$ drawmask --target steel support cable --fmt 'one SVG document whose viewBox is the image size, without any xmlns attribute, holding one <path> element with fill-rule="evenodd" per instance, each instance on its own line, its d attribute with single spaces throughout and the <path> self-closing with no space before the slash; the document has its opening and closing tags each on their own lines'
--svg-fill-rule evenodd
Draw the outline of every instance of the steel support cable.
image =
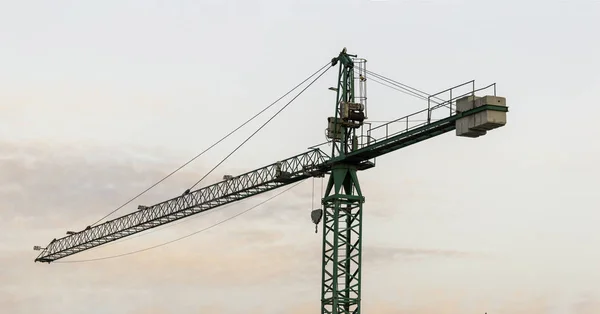
<svg viewBox="0 0 600 314">
<path fill-rule="evenodd" d="M 391 85 L 389 85 L 386 83 L 379 81 L 372 77 L 368 80 L 376 83 L 390 88 L 401 92 L 406 94 L 423 100 L 427 100 L 427 97 L 424 96 L 410 90 Z"/>
<path fill-rule="evenodd" d="M 97 258 L 81 260 L 65 261 L 56 261 L 53 263 L 77 263 L 97 261 L 111 259 L 135 254 L 147 251 L 174 243 L 213 228 L 224 223 L 242 215 L 262 205 L 287 192 L 305 181 L 306 179 L 301 181 L 261 202 L 236 214 L 232 216 L 222 220 L 214 224 L 191 233 L 181 237 L 156 245 L 142 249 L 125 253 Z"/>
<path fill-rule="evenodd" d="M 418 89 L 402 83 L 386 77 L 383 75 L 374 72 L 369 70 L 364 70 L 367 74 L 375 76 L 392 84 L 404 89 L 410 90 L 425 96 L 429 96 L 429 94 L 423 91 Z"/>
<path fill-rule="evenodd" d="M 376 80 L 371 77 L 369 80 L 379 84 L 390 88 L 404 93 L 415 97 L 426 101 L 428 100 L 428 97 L 425 97 L 417 94 L 413 92 L 408 93 L 410 92 L 394 87 L 396 86 L 391 86 L 385 83 Z M 447 101 L 443 101 L 440 103 L 436 101 L 432 100 L 429 100 L 433 103 L 437 105 L 441 105 L 448 108 L 449 106 L 443 103 Z M 420 120 L 411 120 L 407 122 L 417 122 Z M 376 121 L 370 121 L 372 123 Z M 429 121 L 427 120 L 422 120 L 425 121 Z"/>
<path fill-rule="evenodd" d="M 415 97 L 423 100 L 428 101 L 437 105 L 440 105 L 444 107 L 449 108 L 448 101 L 442 99 L 437 97 L 431 97 L 439 100 L 439 102 L 431 99 L 428 97 L 423 96 L 411 91 L 407 90 L 407 89 L 395 86 L 391 86 L 385 83 L 378 81 L 372 77 L 369 80 L 379 84 L 393 89 L 401 92 Z"/>
<path fill-rule="evenodd" d="M 164 181 L 189 164 L 220 143 L 236 132 L 244 126 L 269 109 L 278 102 L 285 97 L 316 75 L 325 68 L 330 65 L 330 61 L 322 67 L 282 96 L 256 114 L 229 133 L 200 153 L 152 185 L 126 202 L 98 220 L 89 226 L 94 226 L 111 215 L 118 211 L 156 186 Z"/>
<path fill-rule="evenodd" d="M 295 96 L 285 105 L 281 108 L 270 118 L 264 123 L 255 131 L 239 145 L 231 152 L 218 163 L 207 173 L 189 188 L 187 192 L 188 192 L 192 189 L 202 181 L 239 149 L 254 136 L 271 121 L 285 109 L 307 89 L 311 86 L 331 68 L 331 63 L 328 68 L 320 74 L 311 82 L 306 86 Z"/>
<path fill-rule="evenodd" d="M 417 93 L 419 93 L 427 98 L 431 95 L 423 91 L 405 84 L 399 82 L 376 73 L 368 70 L 364 70 L 367 74 L 372 75 L 381 79 L 400 88 L 408 90 L 411 90 Z M 436 100 L 445 101 L 437 97 L 432 97 L 438 99 Z"/>
<path fill-rule="evenodd" d="M 368 70 L 367 74 L 371 75 L 371 79 L 373 79 L 373 77 L 380 79 L 386 82 L 387 83 L 391 84 L 404 91 L 411 94 L 418 95 L 417 97 L 425 97 L 430 96 L 426 93 L 416 89 L 388 78 L 384 76 Z"/>
<path fill-rule="evenodd" d="M 445 107 L 450 107 L 444 103 L 448 103 L 448 101 L 436 96 L 430 97 L 431 95 L 423 91 L 391 79 L 384 76 L 368 70 L 366 70 L 367 73 L 383 80 L 402 89 L 406 90 L 413 90 L 423 95 L 423 100 L 427 100 L 432 102 L 438 105 L 441 105 Z M 401 90 L 401 92 L 405 92 L 403 91 Z"/>
</svg>

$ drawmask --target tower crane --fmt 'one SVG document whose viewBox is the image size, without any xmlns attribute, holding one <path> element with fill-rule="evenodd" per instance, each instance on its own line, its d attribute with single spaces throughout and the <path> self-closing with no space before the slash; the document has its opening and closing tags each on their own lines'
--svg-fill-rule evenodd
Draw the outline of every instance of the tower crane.
<svg viewBox="0 0 600 314">
<path fill-rule="evenodd" d="M 322 253 L 321 314 L 361 313 L 362 210 L 365 199 L 356 173 L 375 167 L 375 158 L 454 130 L 457 136 L 473 138 L 479 137 L 494 129 L 505 125 L 508 109 L 505 98 L 496 96 L 496 83 L 476 89 L 474 80 L 464 83 L 427 97 L 428 108 L 375 127 L 367 122 L 366 83 L 371 72 L 366 69 L 366 60 L 351 54 L 344 48 L 329 64 L 330 68 L 339 65 L 337 88 L 329 88 L 336 92 L 335 110 L 333 116 L 327 118 L 326 134 L 332 150 L 327 153 L 316 146 L 301 154 L 277 161 L 264 167 L 235 176 L 228 175 L 221 181 L 192 191 L 188 190 L 181 195 L 151 206 L 139 206 L 135 212 L 83 229 L 77 232 L 71 231 L 64 237 L 52 240 L 45 248 L 35 245 L 34 249 L 42 251 L 34 262 L 50 263 L 74 254 L 159 226 L 291 184 L 308 178 L 329 176 L 321 202 L 322 208 L 311 210 L 312 221 L 317 225 L 322 221 Z M 482 97 L 475 94 L 493 89 L 493 93 Z M 417 117 L 422 117 L 421 123 L 411 124 Z M 435 119 L 434 114 L 443 112 L 442 118 Z M 395 127 L 398 131 L 389 131 Z"/>
</svg>

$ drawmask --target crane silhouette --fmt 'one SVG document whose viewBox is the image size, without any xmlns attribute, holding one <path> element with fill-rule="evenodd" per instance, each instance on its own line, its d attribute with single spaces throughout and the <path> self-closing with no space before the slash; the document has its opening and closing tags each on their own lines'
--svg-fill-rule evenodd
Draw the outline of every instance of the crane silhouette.
<svg viewBox="0 0 600 314">
<path fill-rule="evenodd" d="M 331 150 L 328 155 L 316 145 L 306 152 L 236 176 L 225 176 L 222 181 L 194 190 L 188 189 L 181 195 L 151 206 L 139 205 L 137 211 L 99 224 L 90 225 L 78 232 L 71 231 L 64 237 L 52 240 L 45 248 L 34 246 L 41 252 L 35 261 L 49 263 L 110 242 L 203 212 L 313 177 L 329 177 L 321 202 L 322 207 L 312 210 L 311 219 L 317 226 L 322 220 L 322 255 L 321 314 L 361 313 L 362 219 L 365 199 L 358 178 L 358 172 L 375 167 L 376 158 L 454 130 L 458 136 L 474 138 L 484 135 L 489 131 L 505 125 L 508 109 L 505 98 L 496 96 L 496 83 L 477 89 L 473 80 L 426 97 L 427 108 L 406 116 L 375 127 L 365 122 L 367 109 L 366 84 L 371 76 L 382 78 L 366 68 L 366 60 L 350 54 L 344 48 L 325 68 L 317 78 L 330 68 L 339 65 L 337 88 L 329 88 L 336 92 L 334 115 L 327 118 L 326 133 Z M 481 97 L 475 93 L 492 89 L 494 94 Z M 435 120 L 433 115 L 441 112 L 443 117 Z M 466 88 L 468 92 L 458 92 Z M 397 131 L 389 131 L 395 127 Z"/>
</svg>

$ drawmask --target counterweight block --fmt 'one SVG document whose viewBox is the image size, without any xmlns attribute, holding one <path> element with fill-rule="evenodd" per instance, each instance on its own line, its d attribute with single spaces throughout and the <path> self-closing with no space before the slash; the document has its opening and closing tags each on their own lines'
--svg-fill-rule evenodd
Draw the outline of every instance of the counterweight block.
<svg viewBox="0 0 600 314">
<path fill-rule="evenodd" d="M 456 101 L 456 109 L 457 113 L 467 112 L 477 108 L 484 107 L 497 108 L 499 107 L 505 110 L 486 109 L 468 115 L 456 120 L 456 136 L 475 138 L 486 134 L 489 131 L 503 126 L 507 123 L 506 114 L 506 100 L 504 97 L 492 96 L 486 96 L 482 97 L 474 96 L 467 96 Z"/>
</svg>

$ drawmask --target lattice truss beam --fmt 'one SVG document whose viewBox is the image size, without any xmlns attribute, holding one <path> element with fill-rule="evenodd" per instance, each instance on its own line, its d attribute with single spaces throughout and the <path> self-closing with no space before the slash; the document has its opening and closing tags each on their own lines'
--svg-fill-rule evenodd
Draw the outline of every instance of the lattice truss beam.
<svg viewBox="0 0 600 314">
<path fill-rule="evenodd" d="M 187 193 L 183 195 L 139 210 L 119 218 L 114 219 L 65 237 L 53 240 L 34 261 L 38 262 L 49 262 L 143 231 L 230 203 L 269 191 L 285 185 L 299 181 L 325 171 L 325 162 L 330 158 L 318 148 L 305 153 L 280 161 L 259 169 Z"/>
<path fill-rule="evenodd" d="M 343 313 L 360 313 L 361 252 L 362 248 L 361 234 L 362 228 L 362 205 L 364 201 L 358 180 L 356 170 L 353 166 L 345 165 L 336 165 L 332 170 L 323 201 L 324 208 L 323 231 L 322 304 L 322 313 L 334 314 Z"/>
</svg>

